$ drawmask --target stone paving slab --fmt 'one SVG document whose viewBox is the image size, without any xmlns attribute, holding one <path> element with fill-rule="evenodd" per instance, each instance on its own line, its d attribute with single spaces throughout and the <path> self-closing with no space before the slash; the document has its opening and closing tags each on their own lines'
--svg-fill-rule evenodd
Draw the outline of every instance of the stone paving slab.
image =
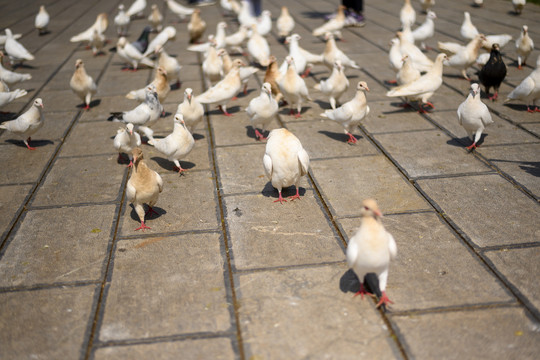
<svg viewBox="0 0 540 360">
<path fill-rule="evenodd" d="M 3 238 L 7 233 L 12 224 L 13 218 L 20 208 L 15 204 L 22 204 L 28 196 L 29 191 L 32 189 L 32 185 L 7 185 L 6 187 L 2 187 L 0 193 L 0 210 L 3 215 L 0 219 L 0 233 Z"/>
<path fill-rule="evenodd" d="M 0 159 L 2 166 L 2 170 L 0 173 L 0 184 L 19 184 L 31 182 L 36 182 L 55 151 L 58 145 L 47 139 L 42 138 L 38 133 L 30 143 L 32 147 L 36 147 L 39 151 L 30 152 L 19 137 L 15 136 L 6 136 L 6 140 L 1 144 Z M 22 170 L 20 164 L 25 164 Z"/>
</svg>

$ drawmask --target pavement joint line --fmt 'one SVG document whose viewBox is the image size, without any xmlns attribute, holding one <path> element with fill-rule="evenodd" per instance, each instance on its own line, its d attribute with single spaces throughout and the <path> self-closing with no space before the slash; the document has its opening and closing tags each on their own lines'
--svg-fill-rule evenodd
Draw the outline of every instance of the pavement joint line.
<svg viewBox="0 0 540 360">
<path fill-rule="evenodd" d="M 250 191 L 238 193 L 229 193 L 221 195 L 225 198 L 235 197 L 248 196 L 257 196 L 262 195 L 265 197 L 271 198 L 275 198 L 275 191 L 270 190 L 266 191 Z M 314 191 L 314 187 L 302 187 L 307 191 Z"/>
<path fill-rule="evenodd" d="M 242 275 L 258 273 L 264 272 L 279 271 L 283 271 L 303 269 L 308 269 L 324 267 L 334 265 L 347 264 L 346 260 L 337 260 L 335 261 L 329 261 L 317 263 L 295 264 L 264 267 L 256 268 L 236 269 L 234 275 Z"/>
<path fill-rule="evenodd" d="M 498 175 L 497 171 L 491 170 L 485 170 L 487 171 L 469 172 L 457 173 L 445 174 L 423 175 L 424 176 L 411 177 L 410 180 L 414 182 L 422 180 L 437 179 L 443 179 L 461 177 L 483 176 L 486 175 Z"/>
<path fill-rule="evenodd" d="M 164 237 L 172 237 L 183 236 L 193 234 L 221 234 L 221 230 L 218 228 L 214 229 L 198 229 L 186 230 L 170 232 L 146 234 L 142 233 L 139 235 L 121 235 L 117 236 L 117 241 L 125 241 L 132 240 L 130 241 L 145 239 L 149 238 Z"/>
<path fill-rule="evenodd" d="M 532 248 L 540 247 L 540 241 L 538 242 L 532 242 L 516 244 L 499 245 L 495 246 L 489 246 L 480 248 L 480 251 L 484 252 L 503 251 L 507 251 Z"/>
<path fill-rule="evenodd" d="M 521 308 L 518 303 L 514 301 L 515 302 L 500 302 L 482 303 L 468 304 L 444 307 L 437 307 L 422 309 L 415 309 L 391 312 L 390 313 L 391 317 L 417 316 L 434 314 L 447 313 L 470 311 L 483 310 L 495 309 L 500 308 Z"/>
<path fill-rule="evenodd" d="M 387 212 L 383 213 L 384 217 L 391 216 L 411 215 L 415 214 L 436 213 L 433 209 L 419 209 L 417 210 L 411 210 L 396 212 Z M 360 219 L 362 215 L 358 214 L 355 214 L 357 215 L 342 215 L 334 217 L 338 220 L 345 219 Z"/>
<path fill-rule="evenodd" d="M 12 27 L 18 23 L 22 22 L 26 19 L 31 19 L 35 17 L 37 13 L 33 12 L 27 15 L 24 15 L 14 22 L 0 28 L 1 31 L 3 31 L 7 28 L 11 28 Z M 21 38 L 23 38 L 29 34 L 36 31 L 36 29 L 32 27 L 32 30 L 30 30 L 22 34 Z M 47 4 L 47 7 L 51 7 L 62 0 L 57 0 L 49 4 Z M 55 14 L 53 15 L 58 16 L 59 16 L 65 9 L 60 12 L 61 13 Z M 74 5 L 74 3 L 70 5 L 66 7 L 68 8 Z"/>
<path fill-rule="evenodd" d="M 85 207 L 94 206 L 112 205 L 116 205 L 118 199 L 114 199 L 106 201 L 99 202 L 95 202 L 73 203 L 66 204 L 46 205 L 35 205 L 27 206 L 27 211 L 44 210 L 67 208 Z"/>
<path fill-rule="evenodd" d="M 47 283 L 27 285 L 23 285 L 7 287 L 0 287 L 0 294 L 5 293 L 23 292 L 30 291 L 48 290 L 53 289 L 73 288 L 93 285 L 97 285 L 100 283 L 99 280 L 81 280 L 79 281 L 58 282 L 52 283 Z"/>
<path fill-rule="evenodd" d="M 213 174 L 212 179 L 214 183 L 214 194 L 217 201 L 218 221 L 221 225 L 221 239 L 220 244 L 221 252 L 224 257 L 223 268 L 224 282 L 226 289 L 226 294 L 227 302 L 232 306 L 228 306 L 231 319 L 231 325 L 236 329 L 236 341 L 232 341 L 232 346 L 235 353 L 241 360 L 246 359 L 239 313 L 240 307 L 239 301 L 236 294 L 236 286 L 234 280 L 234 255 L 232 245 L 229 240 L 229 232 L 226 220 L 226 214 L 227 210 L 223 201 L 221 177 L 217 161 L 214 131 L 211 121 L 211 116 L 208 111 L 211 106 L 204 104 L 205 112 L 204 116 L 207 130 L 209 150 L 209 158 L 212 169 L 211 170 Z M 197 61 L 203 92 L 207 89 L 206 80 L 202 67 L 202 55 L 197 52 Z"/>
<path fill-rule="evenodd" d="M 94 349 L 95 350 L 102 348 L 117 347 L 137 345 L 154 344 L 172 342 L 193 340 L 225 338 L 230 339 L 235 336 L 235 332 L 232 330 L 227 331 L 210 332 L 190 333 L 173 335 L 153 337 L 137 339 L 128 339 L 105 341 L 96 343 Z"/>
</svg>

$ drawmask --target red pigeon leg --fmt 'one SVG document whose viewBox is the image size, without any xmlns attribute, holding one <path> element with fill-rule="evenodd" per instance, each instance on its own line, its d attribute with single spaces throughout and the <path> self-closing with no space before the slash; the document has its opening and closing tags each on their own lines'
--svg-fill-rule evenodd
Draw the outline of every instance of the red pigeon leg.
<svg viewBox="0 0 540 360">
<path fill-rule="evenodd" d="M 383 291 L 380 299 L 376 306 L 377 308 L 384 304 L 384 305 L 388 305 L 389 303 L 393 304 L 393 303 L 387 296 L 385 291 Z"/>
<path fill-rule="evenodd" d="M 353 297 L 360 295 L 363 300 L 365 295 L 373 296 L 373 294 L 366 291 L 363 284 L 361 282 L 360 285 L 360 289 Z"/>
<path fill-rule="evenodd" d="M 255 128 L 255 133 L 257 140 L 266 140 L 267 138 L 261 133 L 256 129 Z"/>
<path fill-rule="evenodd" d="M 281 192 L 282 191 L 278 191 L 279 195 L 279 196 L 278 200 L 273 201 L 276 202 L 281 202 L 279 203 L 283 204 L 283 202 L 287 202 L 287 200 L 283 199 Z"/>
<path fill-rule="evenodd" d="M 36 150 L 36 148 L 35 147 L 31 147 L 29 144 L 29 143 L 31 140 L 30 136 L 26 141 L 25 144 L 29 150 Z"/>
<path fill-rule="evenodd" d="M 229 113 L 225 110 L 223 108 L 220 104 L 218 107 L 222 112 L 223 112 L 225 116 L 233 116 L 233 115 Z"/>
<path fill-rule="evenodd" d="M 300 199 L 299 190 L 300 189 L 296 188 L 296 194 L 292 196 L 289 197 L 289 200 Z"/>
<path fill-rule="evenodd" d="M 142 229 L 144 231 L 146 229 L 151 229 L 151 228 L 145 225 L 143 221 L 141 221 L 141 226 L 138 228 L 134 230 L 137 231 Z"/>
<path fill-rule="evenodd" d="M 349 140 L 348 138 L 347 143 L 352 144 L 356 144 L 358 140 L 350 133 L 347 133 L 348 137 L 349 135 Z"/>
<path fill-rule="evenodd" d="M 465 148 L 469 149 L 467 150 L 472 150 L 477 148 L 477 146 L 475 142 L 473 144 Z"/>
</svg>

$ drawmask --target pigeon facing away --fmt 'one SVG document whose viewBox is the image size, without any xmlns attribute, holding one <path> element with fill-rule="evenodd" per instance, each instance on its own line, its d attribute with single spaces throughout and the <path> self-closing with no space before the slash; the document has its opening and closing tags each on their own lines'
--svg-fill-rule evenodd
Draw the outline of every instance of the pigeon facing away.
<svg viewBox="0 0 540 360">
<path fill-rule="evenodd" d="M 349 136 L 348 143 L 353 144 L 357 143 L 357 140 L 352 133 L 354 129 L 369 113 L 370 109 L 367 103 L 365 92 L 370 90 L 369 89 L 366 82 L 360 81 L 357 85 L 355 97 L 335 110 L 326 110 L 321 116 L 335 121 L 341 124 L 344 129 L 344 133 Z"/>
<path fill-rule="evenodd" d="M 29 74 L 26 74 L 14 72 L 7 69 L 3 67 L 3 60 L 4 56 L 3 52 L 0 51 L 0 80 L 4 81 L 8 86 L 11 86 L 23 81 L 29 80 L 33 77 Z"/>
<path fill-rule="evenodd" d="M 43 35 L 48 33 L 47 28 L 48 25 L 50 20 L 50 16 L 46 10 L 44 5 L 41 5 L 38 13 L 36 16 L 34 24 L 39 33 L 39 35 Z"/>
<path fill-rule="evenodd" d="M 490 100 L 495 101 L 498 97 L 498 90 L 502 82 L 506 76 L 507 70 L 499 50 L 498 44 L 493 44 L 493 45 L 488 62 L 484 65 L 478 73 L 479 80 L 481 84 L 485 87 L 485 91 L 488 96 Z M 489 95 L 489 91 L 492 86 L 494 89 L 494 95 L 492 96 Z"/>
<path fill-rule="evenodd" d="M 182 67 L 179 63 L 177 59 L 168 55 L 162 47 L 157 48 L 158 57 L 158 61 L 157 63 L 158 67 L 162 67 L 165 71 L 167 75 L 167 78 L 169 81 L 176 80 L 176 85 L 178 89 L 181 85 L 180 80 L 180 71 Z"/>
<path fill-rule="evenodd" d="M 518 57 L 518 69 L 522 70 L 522 65 L 526 65 L 526 60 L 527 62 L 528 57 L 534 48 L 534 42 L 530 37 L 528 33 L 528 26 L 523 24 L 522 31 L 520 36 L 516 41 L 515 46 L 516 44 L 516 50 Z"/>
<path fill-rule="evenodd" d="M 309 165 L 309 156 L 296 136 L 286 129 L 282 128 L 273 130 L 269 134 L 263 161 L 265 172 L 272 184 L 272 186 L 278 190 L 279 198 L 274 201 L 282 203 L 288 201 L 282 198 L 282 188 L 295 185 L 296 189 L 296 195 L 289 197 L 289 200 L 300 199 L 298 184 L 300 178 L 308 173 Z"/>
<path fill-rule="evenodd" d="M 524 7 L 526 3 L 526 0 L 512 0 L 512 2 L 514 9 L 515 13 L 519 15 L 521 14 Z"/>
<path fill-rule="evenodd" d="M 126 187 L 126 193 L 128 200 L 132 203 L 141 222 L 141 226 L 134 231 L 141 230 L 152 229 L 145 224 L 145 214 L 143 205 L 146 203 L 149 209 L 148 213 L 155 212 L 152 208 L 156 203 L 160 194 L 163 189 L 163 181 L 159 174 L 148 167 L 144 159 L 142 150 L 138 147 L 137 147 L 132 150 L 133 160 L 133 171 Z"/>
<path fill-rule="evenodd" d="M 118 14 L 116 15 L 114 19 L 114 23 L 117 29 L 117 32 L 118 36 L 125 36 L 127 35 L 127 31 L 130 23 L 130 16 L 128 16 L 125 10 L 124 4 L 120 4 L 118 7 Z"/>
<path fill-rule="evenodd" d="M 85 105 L 84 109 L 89 111 L 92 95 L 97 92 L 97 87 L 92 77 L 87 74 L 84 65 L 83 61 L 81 59 L 77 59 L 75 65 L 75 71 L 70 81 L 70 86 L 74 93 L 78 96 L 84 101 Z"/>
<path fill-rule="evenodd" d="M 124 127 L 119 128 L 115 137 L 113 141 L 114 148 L 119 152 L 118 160 L 120 160 L 123 152 L 124 153 L 128 154 L 128 158 L 130 161 L 128 167 L 132 167 L 133 163 L 133 159 L 130 154 L 131 154 L 133 149 L 141 145 L 141 139 L 139 134 L 134 131 L 134 125 L 131 123 L 129 123 Z"/>
<path fill-rule="evenodd" d="M 283 39 L 290 35 L 290 34 L 294 28 L 295 24 L 294 18 L 290 14 L 288 9 L 286 6 L 282 6 L 280 15 L 277 20 L 276 27 L 278 31 L 278 36 Z"/>
<path fill-rule="evenodd" d="M 428 11 L 424 23 L 414 30 L 412 33 L 415 42 L 421 42 L 421 49 L 426 49 L 425 41 L 430 38 L 434 36 L 434 21 L 437 17 L 433 11 Z"/>
<path fill-rule="evenodd" d="M 538 56 L 536 64 L 536 69 L 532 71 L 530 75 L 525 78 L 513 91 L 508 94 L 505 103 L 514 100 L 519 100 L 524 101 L 527 105 L 527 111 L 532 113 L 536 111 L 540 112 L 536 105 L 536 101 L 540 98 L 540 56 Z M 533 106 L 533 110 L 530 107 L 531 102 Z"/>
<path fill-rule="evenodd" d="M 491 115 L 486 105 L 480 100 L 480 87 L 476 82 L 471 85 L 471 90 L 466 100 L 459 105 L 457 113 L 459 124 L 464 127 L 468 135 L 473 141 L 472 145 L 467 147 L 468 150 L 476 149 L 478 146 L 477 144 L 481 137 L 482 133 L 486 126 L 494 122 L 493 121 Z"/>
<path fill-rule="evenodd" d="M 11 30 L 6 28 L 5 31 L 7 37 L 6 42 L 4 46 L 5 51 L 10 59 L 10 60 L 13 65 L 15 61 L 23 62 L 21 61 L 27 60 L 29 61 L 34 60 L 34 56 L 20 43 L 16 40 L 14 38 Z"/>
<path fill-rule="evenodd" d="M 42 116 L 43 103 L 41 98 L 36 98 L 34 101 L 32 106 L 24 113 L 17 118 L 0 124 L 0 129 L 5 129 L 21 137 L 29 150 L 36 150 L 32 147 L 29 144 L 32 135 L 40 129 L 43 125 L 43 114 Z"/>
<path fill-rule="evenodd" d="M 348 245 L 346 254 L 348 266 L 353 269 L 360 281 L 369 273 L 374 273 L 378 276 L 380 290 L 382 291 L 382 295 L 376 307 L 392 303 L 387 296 L 385 291 L 387 283 L 388 273 L 390 260 L 394 259 L 397 254 L 397 247 L 393 236 L 387 232 L 381 221 L 382 214 L 375 200 L 371 199 L 367 199 L 362 202 L 361 217 L 361 226 L 350 240 Z M 360 295 L 368 294 L 361 282 L 360 289 L 355 296 Z"/>
<path fill-rule="evenodd" d="M 202 121 L 204 113 L 204 108 L 202 104 L 196 100 L 193 96 L 193 90 L 190 88 L 186 88 L 184 92 L 184 98 L 183 102 L 179 104 L 177 110 L 176 114 L 181 114 L 188 129 L 192 134 L 194 129 L 200 121 Z"/>
<path fill-rule="evenodd" d="M 277 81 L 279 87 L 285 99 L 290 105 L 290 115 L 293 115 L 297 118 L 301 116 L 302 101 L 306 100 L 311 101 L 306 84 L 303 78 L 297 74 L 293 58 L 287 55 L 286 60 L 288 65 L 287 72 L 281 77 Z M 297 112 L 295 115 L 292 107 L 296 104 L 297 106 Z"/>
<path fill-rule="evenodd" d="M 262 86 L 260 95 L 254 98 L 250 101 L 246 111 L 251 121 L 257 140 L 265 140 L 264 134 L 266 127 L 275 117 L 279 108 L 277 101 L 272 96 L 272 91 L 270 83 L 264 83 Z M 258 131 L 256 125 L 261 125 L 262 133 Z"/>
<path fill-rule="evenodd" d="M 475 36 L 479 34 L 479 32 L 472 22 L 469 12 L 464 12 L 464 19 L 461 26 L 460 31 L 461 36 L 467 40 L 471 40 L 475 38 Z"/>
<path fill-rule="evenodd" d="M 27 91 L 23 89 L 17 89 L 13 91 L 6 90 L 8 91 L 0 91 L 0 108 L 10 103 L 16 99 L 21 97 L 27 95 Z"/>
<path fill-rule="evenodd" d="M 466 80 L 471 80 L 467 73 L 467 69 L 475 63 L 478 56 L 479 50 L 482 46 L 482 42 L 485 41 L 485 36 L 482 34 L 477 34 L 474 39 L 469 42 L 466 46 L 456 53 L 448 58 L 448 60 L 444 62 L 444 65 L 452 67 L 462 71 L 460 72 Z"/>
<path fill-rule="evenodd" d="M 129 17 L 135 16 L 141 16 L 143 12 L 147 5 L 146 0 L 135 0 L 129 8 L 126 13 Z"/>
<path fill-rule="evenodd" d="M 333 70 L 329 78 L 325 80 L 321 80 L 320 83 L 315 85 L 314 88 L 320 91 L 324 94 L 329 97 L 330 104 L 332 109 L 336 109 L 336 103 L 339 99 L 347 90 L 349 86 L 349 81 L 344 73 L 344 69 L 342 65 L 340 60 L 336 60 L 334 64 Z"/>
<path fill-rule="evenodd" d="M 265 73 L 264 80 L 262 81 L 269 83 L 272 89 L 272 93 L 278 103 L 283 98 L 283 94 L 281 92 L 277 83 L 277 80 L 281 77 L 281 73 L 279 71 L 278 65 L 276 57 L 272 55 L 269 60 L 270 60 L 270 64 L 269 64 Z"/>
<path fill-rule="evenodd" d="M 248 52 L 254 59 L 258 63 L 262 66 L 268 66 L 270 62 L 269 60 L 270 54 L 270 48 L 268 43 L 266 39 L 258 33 L 255 24 L 252 27 L 252 34 L 247 43 Z"/>
<path fill-rule="evenodd" d="M 257 31 L 261 36 L 265 36 L 269 34 L 272 28 L 272 24 L 271 13 L 269 10 L 265 10 L 263 11 L 262 11 L 261 15 L 255 25 L 257 26 Z"/>
<path fill-rule="evenodd" d="M 162 139 L 152 139 L 148 141 L 148 144 L 154 146 L 158 151 L 167 156 L 168 160 L 173 161 L 175 165 L 175 169 L 181 174 L 186 170 L 181 167 L 179 160 L 189 154 L 193 148 L 194 144 L 194 139 L 192 135 L 186 127 L 183 118 L 182 114 L 176 114 L 174 118 L 174 127 L 173 132 Z"/>
</svg>

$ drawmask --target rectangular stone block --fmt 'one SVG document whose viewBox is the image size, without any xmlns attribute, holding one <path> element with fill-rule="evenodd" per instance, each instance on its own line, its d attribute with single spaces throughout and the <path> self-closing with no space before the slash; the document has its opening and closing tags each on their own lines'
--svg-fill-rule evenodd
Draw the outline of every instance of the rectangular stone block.
<svg viewBox="0 0 540 360">
<path fill-rule="evenodd" d="M 116 248 L 112 278 L 106 294 L 105 310 L 98 337 L 102 341 L 137 339 L 184 334 L 196 332 L 208 332 L 227 331 L 231 328 L 229 307 L 225 287 L 224 266 L 220 248 L 220 235 L 212 233 L 167 237 L 147 237 L 143 239 L 119 241 Z"/>
<path fill-rule="evenodd" d="M 56 149 L 58 145 L 49 140 L 42 139 L 37 132 L 35 137 L 29 144 L 37 149 L 33 151 L 28 150 L 22 141 L 18 136 L 8 136 L 0 146 L 0 162 L 2 165 L 2 170 L 0 173 L 0 183 L 5 184 L 17 184 L 33 182 L 37 182 L 44 169 L 45 165 L 49 162 L 51 157 Z"/>
<path fill-rule="evenodd" d="M 112 155 L 116 153 L 113 142 L 119 127 L 125 128 L 124 124 L 105 121 L 99 122 L 80 122 L 74 125 L 69 135 L 65 140 L 59 155 L 60 157 L 71 156 L 103 155 L 106 154 Z"/>
<path fill-rule="evenodd" d="M 32 185 L 10 185 L 0 187 L 0 211 L 3 215 L 0 219 L 0 235 L 2 239 L 13 223 L 14 217 L 21 209 L 25 201 L 30 194 L 29 193 L 32 188 Z"/>
</svg>

